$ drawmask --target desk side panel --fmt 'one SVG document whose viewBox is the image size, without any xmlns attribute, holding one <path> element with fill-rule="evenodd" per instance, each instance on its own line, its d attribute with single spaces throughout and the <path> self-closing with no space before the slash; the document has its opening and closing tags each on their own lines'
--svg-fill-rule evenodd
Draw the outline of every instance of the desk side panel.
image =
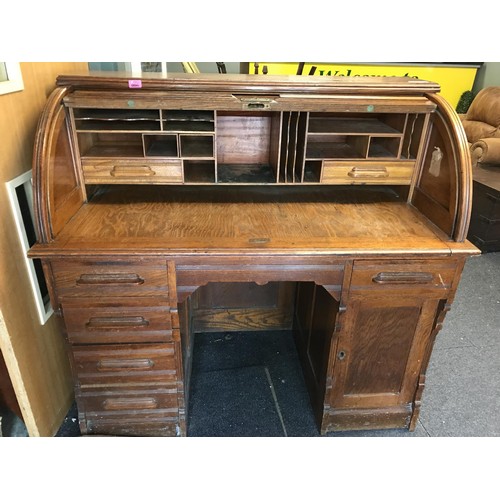
<svg viewBox="0 0 500 500">
<path fill-rule="evenodd" d="M 57 88 L 50 96 L 39 121 L 35 140 L 33 162 L 34 204 L 36 228 L 39 242 L 44 243 L 52 240 L 79 209 L 85 201 L 85 196 L 80 171 L 77 167 L 71 137 L 71 132 L 65 110 L 62 103 L 63 97 L 67 92 L 67 88 Z"/>
<path fill-rule="evenodd" d="M 458 116 L 448 103 L 441 96 L 429 95 L 429 99 L 437 104 L 437 109 L 433 116 L 422 165 L 412 198 L 412 204 L 433 223 L 442 230 L 453 240 L 459 242 L 464 242 L 466 237 L 470 218 L 472 195 L 472 180 L 471 161 L 466 137 Z"/>
</svg>

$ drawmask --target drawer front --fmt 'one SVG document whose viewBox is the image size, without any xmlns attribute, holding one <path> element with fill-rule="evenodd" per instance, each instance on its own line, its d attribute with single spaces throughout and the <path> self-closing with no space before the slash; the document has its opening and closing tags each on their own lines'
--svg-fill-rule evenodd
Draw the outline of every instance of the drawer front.
<svg viewBox="0 0 500 500">
<path fill-rule="evenodd" d="M 132 261 L 61 261 L 53 260 L 51 266 L 59 298 L 67 297 L 92 296 L 116 297 L 156 295 L 160 294 L 167 295 L 169 291 L 168 280 L 167 262 L 162 260 L 144 262 Z"/>
<path fill-rule="evenodd" d="M 475 181 L 474 186 L 472 211 L 471 216 L 468 237 L 471 241 L 484 251 L 495 251 L 498 247 L 500 239 L 500 193 L 493 190 Z"/>
<path fill-rule="evenodd" d="M 90 184 L 150 184 L 183 183 L 183 169 L 181 160 L 152 160 L 143 158 L 141 159 L 128 159 L 82 160 L 82 166 L 85 183 Z"/>
<path fill-rule="evenodd" d="M 180 429 L 178 417 L 163 413 L 141 413 L 137 415 L 132 414 L 128 415 L 123 415 L 118 418 L 114 415 L 92 415 L 80 417 L 80 426 L 84 434 L 94 434 L 112 436 L 141 437 L 174 437 L 180 435 Z"/>
<path fill-rule="evenodd" d="M 77 392 L 78 406 L 80 412 L 85 413 L 86 417 L 93 416 L 112 416 L 125 418 L 141 414 L 154 414 L 171 415 L 173 416 L 178 414 L 178 402 L 177 389 L 173 386 L 169 388 L 165 387 L 146 386 L 129 389 L 122 387 L 98 388 L 86 388 Z"/>
<path fill-rule="evenodd" d="M 433 261 L 355 261 L 350 286 L 351 293 L 357 293 L 378 291 L 397 294 L 402 292 L 409 293 L 424 292 L 428 294 L 445 297 L 452 287 L 457 265 L 454 261 L 447 262 Z"/>
<path fill-rule="evenodd" d="M 116 302 L 107 301 L 96 304 L 80 304 L 75 300 L 62 303 L 62 307 L 68 338 L 71 343 L 79 344 L 155 342 L 172 341 L 172 320 L 170 308 L 166 302 L 161 303 L 151 306 L 151 299 L 134 298 L 132 299 L 122 299 Z"/>
<path fill-rule="evenodd" d="M 497 220 L 491 220 L 487 219 L 480 215 L 480 216 L 471 219 L 468 237 L 470 238 L 475 237 L 485 242 L 491 241 L 494 242 L 500 240 L 500 218 Z"/>
<path fill-rule="evenodd" d="M 412 179 L 414 168 L 414 162 L 390 161 L 378 162 L 380 161 L 324 161 L 321 182 L 328 184 L 383 184 L 410 184 Z"/>
<path fill-rule="evenodd" d="M 174 343 L 161 344 L 137 345 L 132 344 L 112 345 L 73 346 L 72 350 L 74 371 L 81 387 L 92 385 L 115 385 L 131 383 L 172 382 L 176 381 L 178 376 L 177 359 Z"/>
<path fill-rule="evenodd" d="M 476 214 L 490 220 L 500 220 L 500 192 L 490 188 L 474 180 L 473 187 L 473 198 L 474 202 L 472 208 L 472 213 L 473 217 Z"/>
</svg>

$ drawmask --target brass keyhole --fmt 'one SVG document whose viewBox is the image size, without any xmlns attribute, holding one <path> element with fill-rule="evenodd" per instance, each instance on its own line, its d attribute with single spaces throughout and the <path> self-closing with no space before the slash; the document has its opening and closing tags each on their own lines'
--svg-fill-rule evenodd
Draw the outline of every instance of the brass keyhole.
<svg viewBox="0 0 500 500">
<path fill-rule="evenodd" d="M 341 360 L 345 359 L 346 355 L 345 351 L 339 351 L 337 355 L 338 359 Z"/>
<path fill-rule="evenodd" d="M 263 103 L 248 103 L 247 105 L 248 109 L 264 109 L 266 105 Z"/>
</svg>

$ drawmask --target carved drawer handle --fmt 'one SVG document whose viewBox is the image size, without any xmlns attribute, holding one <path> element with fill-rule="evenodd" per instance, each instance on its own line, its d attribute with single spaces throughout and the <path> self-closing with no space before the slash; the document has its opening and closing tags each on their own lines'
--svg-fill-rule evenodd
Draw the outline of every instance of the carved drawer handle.
<svg viewBox="0 0 500 500">
<path fill-rule="evenodd" d="M 355 178 L 385 178 L 389 177 L 389 172 L 387 171 L 386 167 L 382 166 L 378 167 L 371 167 L 355 166 L 348 172 L 348 176 Z"/>
<path fill-rule="evenodd" d="M 79 285 L 124 285 L 122 284 L 131 285 L 140 285 L 144 283 L 144 279 L 135 273 L 104 273 L 102 274 L 82 274 L 76 282 Z"/>
<path fill-rule="evenodd" d="M 429 273 L 421 272 L 381 272 L 372 278 L 372 281 L 379 284 L 423 284 L 432 283 L 434 278 L 433 274 Z"/>
<path fill-rule="evenodd" d="M 134 370 L 139 370 L 150 369 L 154 367 L 154 361 L 150 359 L 146 358 L 147 359 L 109 359 L 99 360 L 97 364 L 97 369 L 101 371 L 117 371 L 125 369 Z"/>
<path fill-rule="evenodd" d="M 148 176 L 153 176 L 157 173 L 149 167 L 151 166 L 145 165 L 143 166 L 136 166 L 132 167 L 124 166 L 114 166 L 110 173 L 111 176 L 118 177 L 125 177 Z"/>
<path fill-rule="evenodd" d="M 141 327 L 145 327 L 149 325 L 149 321 L 141 316 L 132 316 L 128 317 L 91 317 L 86 325 L 87 329 L 92 329 L 103 330 L 120 328 Z"/>
<path fill-rule="evenodd" d="M 115 398 L 109 399 L 105 399 L 102 405 L 105 410 L 112 410 L 135 409 L 154 409 L 158 407 L 158 403 L 156 399 L 151 397 L 146 397 L 144 398 Z"/>
</svg>

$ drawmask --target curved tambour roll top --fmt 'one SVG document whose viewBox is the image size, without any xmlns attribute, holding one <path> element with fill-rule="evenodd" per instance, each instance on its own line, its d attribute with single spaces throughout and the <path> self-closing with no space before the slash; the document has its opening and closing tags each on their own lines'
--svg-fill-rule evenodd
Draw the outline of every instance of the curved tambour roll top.
<svg viewBox="0 0 500 500">
<path fill-rule="evenodd" d="M 471 161 L 466 136 L 458 116 L 448 102 L 439 95 L 429 94 L 429 99 L 436 103 L 436 111 L 432 116 L 430 129 L 426 143 L 424 157 L 412 200 L 413 205 L 430 220 L 447 234 L 454 241 L 463 242 L 466 238 L 470 218 L 472 191 L 472 180 Z"/>
<path fill-rule="evenodd" d="M 68 221 L 78 210 L 84 202 L 84 190 L 76 160 L 70 125 L 63 102 L 64 97 L 68 92 L 68 88 L 55 88 L 50 96 L 39 120 L 34 146 L 33 167 L 35 222 L 39 243 L 47 243 L 61 230 Z"/>
<path fill-rule="evenodd" d="M 431 82 L 402 78 L 271 77 L 248 75 L 179 75 L 166 78 L 149 77 L 137 80 L 119 76 L 60 76 L 58 85 L 49 98 L 38 125 L 35 143 L 33 164 L 36 220 L 39 243 L 49 243 L 86 201 L 93 184 L 106 183 L 105 176 L 113 183 L 180 184 L 230 182 L 233 177 L 217 174 L 217 161 L 222 162 L 226 156 L 233 162 L 242 161 L 231 144 L 224 146 L 224 126 L 235 117 L 258 117 L 253 121 L 241 121 L 251 134 L 256 134 L 256 124 L 265 125 L 270 144 L 262 146 L 264 139 L 260 135 L 251 144 L 253 156 L 261 156 L 256 147 L 264 147 L 274 172 L 264 183 L 269 184 L 361 184 L 401 183 L 409 186 L 408 201 L 453 241 L 463 242 L 467 233 L 471 202 L 471 165 L 466 138 L 457 115 L 449 104 L 437 94 L 439 86 Z M 126 153 L 111 167 L 107 158 L 96 161 L 83 160 L 83 149 L 93 136 L 107 135 L 94 130 L 78 132 L 75 116 L 92 121 L 80 110 L 113 110 L 107 126 L 124 110 L 146 110 L 160 113 L 158 133 L 136 131 L 137 146 L 144 149 L 137 157 L 127 157 Z M 337 142 L 344 138 L 346 147 L 354 145 L 361 158 L 357 165 L 346 167 L 343 158 L 307 156 L 309 150 L 304 141 L 310 141 L 313 155 L 323 154 L 324 136 L 312 128 L 319 118 L 335 122 L 340 114 L 352 124 L 357 118 L 368 123 L 372 117 L 381 117 L 382 126 L 396 126 L 396 139 L 378 137 L 379 133 L 361 133 L 354 141 L 352 131 L 340 132 L 333 128 L 329 132 Z M 195 109 L 203 112 L 189 126 L 201 127 L 200 120 L 212 121 L 200 130 L 195 145 L 192 130 L 168 133 L 163 128 L 167 122 L 165 109 L 178 110 Z M 146 147 L 171 148 L 175 152 L 168 159 L 148 156 Z M 214 172 L 200 181 L 196 176 L 202 162 L 216 164 Z M 375 160 L 370 156 L 372 145 L 388 147 L 390 154 L 373 153 Z M 392 125 L 395 115 L 404 116 L 403 125 Z M 123 141 L 131 140 L 135 135 L 119 131 Z M 204 149 L 190 157 L 191 146 Z M 383 180 L 388 171 L 395 179 Z M 418 131 L 417 140 L 406 138 Z M 284 128 L 286 123 L 294 123 L 287 132 Z M 208 110 L 213 118 L 205 118 Z M 293 168 L 288 166 L 293 156 Z"/>
</svg>

